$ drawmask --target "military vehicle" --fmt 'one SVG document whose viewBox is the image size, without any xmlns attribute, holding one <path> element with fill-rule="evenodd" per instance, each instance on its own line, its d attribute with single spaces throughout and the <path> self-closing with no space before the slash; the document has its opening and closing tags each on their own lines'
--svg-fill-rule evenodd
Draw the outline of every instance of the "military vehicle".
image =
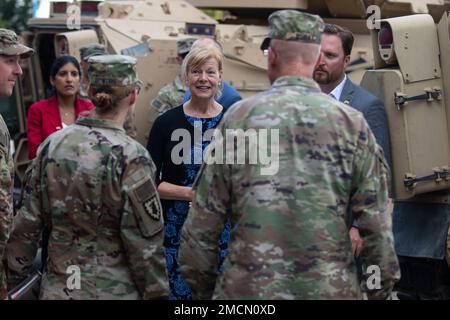
<svg viewBox="0 0 450 320">
<path fill-rule="evenodd" d="M 268 88 L 269 82 L 265 73 L 265 59 L 259 48 L 260 43 L 268 31 L 264 26 L 218 26 L 218 22 L 187 2 L 179 0 L 168 1 L 158 0 L 141 1 L 81 1 L 74 4 L 66 2 L 52 2 L 50 8 L 50 17 L 29 19 L 27 31 L 22 35 L 24 42 L 36 49 L 36 55 L 23 63 L 24 75 L 17 91 L 18 118 L 20 135 L 16 142 L 17 150 L 15 157 L 18 177 L 22 177 L 24 170 L 28 164 L 26 141 L 26 114 L 30 104 L 45 98 L 50 87 L 49 80 L 49 69 L 55 57 L 62 54 L 69 54 L 79 57 L 79 48 L 87 43 L 97 42 L 105 45 L 109 53 L 126 54 L 135 56 L 139 59 L 137 66 L 140 78 L 144 83 L 138 99 L 135 113 L 138 141 L 145 145 L 151 125 L 158 113 L 150 107 L 150 102 L 157 94 L 160 88 L 175 78 L 180 68 L 176 61 L 176 40 L 183 37 L 217 36 L 222 44 L 226 55 L 224 78 L 237 88 L 244 97 Z M 80 16 L 76 16 L 79 9 Z"/>
<path fill-rule="evenodd" d="M 445 11 L 437 25 L 430 15 L 424 14 L 379 20 L 379 28 L 373 31 L 372 36 L 374 52 L 374 70 L 367 71 L 360 84 L 384 101 L 389 123 L 392 157 L 392 196 L 396 201 L 394 208 L 394 231 L 397 253 L 401 264 L 402 278 L 398 286 L 398 291 L 412 298 L 450 298 L 450 192 L 450 92 L 450 35 L 449 14 Z"/>
<path fill-rule="evenodd" d="M 356 38 L 349 71 L 351 80 L 359 83 L 364 71 L 372 66 L 373 57 L 366 18 L 368 6 L 374 3 L 381 5 L 381 12 L 390 15 L 400 13 L 409 14 L 428 11 L 426 3 L 435 11 L 443 10 L 436 0 L 402 2 L 398 1 L 311 0 L 255 1 L 187 1 L 180 0 L 102 1 L 51 2 L 49 18 L 34 18 L 29 20 L 27 31 L 22 34 L 25 43 L 36 49 L 37 54 L 23 63 L 24 75 L 16 91 L 17 113 L 6 119 L 15 135 L 17 177 L 21 178 L 28 163 L 26 136 L 26 113 L 31 104 L 47 97 L 49 89 L 49 70 L 52 62 L 56 56 L 66 53 L 79 57 L 79 49 L 82 45 L 93 42 L 105 44 L 109 53 L 125 53 L 138 57 L 138 70 L 144 85 L 137 102 L 136 113 L 137 140 L 145 146 L 150 128 L 157 114 L 150 106 L 150 102 L 157 94 L 160 88 L 172 80 L 179 71 L 179 66 L 176 62 L 176 39 L 190 36 L 215 36 L 223 47 L 226 58 L 224 68 L 224 79 L 231 83 L 245 97 L 266 89 L 269 85 L 266 73 L 266 60 L 259 49 L 259 45 L 267 33 L 267 16 L 275 10 L 288 8 L 302 10 L 319 14 L 328 22 L 340 24 L 352 30 Z M 222 11 L 220 23 L 197 8 Z"/>
<path fill-rule="evenodd" d="M 239 1 L 235 0 L 142 0 L 124 1 L 108 0 L 102 1 L 51 2 L 49 18 L 34 18 L 29 20 L 27 31 L 22 34 L 23 41 L 37 50 L 35 56 L 23 62 L 24 75 L 16 89 L 16 95 L 8 101 L 0 101 L 4 111 L 11 102 L 17 104 L 16 113 L 5 118 L 14 136 L 16 149 L 15 158 L 17 176 L 21 178 L 28 162 L 26 139 L 26 115 L 30 104 L 45 98 L 49 88 L 49 69 L 54 58 L 61 54 L 68 53 L 78 57 L 80 47 L 88 43 L 96 42 L 105 44 L 109 53 L 120 53 L 132 55 L 138 58 L 138 72 L 144 84 L 138 99 L 136 109 L 137 140 L 145 146 L 150 128 L 157 114 L 150 106 L 150 102 L 161 88 L 173 79 L 179 71 L 179 66 L 176 62 L 176 40 L 185 37 L 214 36 L 223 46 L 225 56 L 224 79 L 231 83 L 245 97 L 266 89 L 270 85 L 266 75 L 266 59 L 258 48 L 267 33 L 267 17 L 271 12 L 281 9 L 296 9 L 321 15 L 325 21 L 347 27 L 355 34 L 355 42 L 348 72 L 350 78 L 358 84 L 365 74 L 365 85 L 386 102 L 385 97 L 377 86 L 382 84 L 364 73 L 375 66 L 377 72 L 386 65 L 380 65 L 378 42 L 372 52 L 372 37 L 370 29 L 376 27 L 376 19 L 427 13 L 436 23 L 450 7 L 448 0 L 258 0 Z M 430 83 L 430 96 L 439 95 L 435 85 Z M 436 73 L 441 77 L 445 72 L 440 69 Z M 394 175 L 401 170 L 394 167 Z M 433 145 L 432 141 L 427 141 L 428 145 Z M 441 90 L 441 96 L 447 101 Z"/>
</svg>

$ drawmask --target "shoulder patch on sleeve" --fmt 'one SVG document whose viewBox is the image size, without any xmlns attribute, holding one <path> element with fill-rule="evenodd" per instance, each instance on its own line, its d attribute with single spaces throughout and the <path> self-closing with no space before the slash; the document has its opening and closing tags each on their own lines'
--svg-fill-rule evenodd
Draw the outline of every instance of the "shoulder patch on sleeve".
<svg viewBox="0 0 450 320">
<path fill-rule="evenodd" d="M 144 202 L 150 198 L 150 194 L 154 193 L 152 192 L 154 188 L 154 187 L 150 179 L 147 179 L 141 184 L 132 191 L 135 193 L 136 197 L 139 202 Z"/>
<path fill-rule="evenodd" d="M 162 208 L 155 186 L 150 177 L 147 177 L 146 179 L 138 183 L 130 190 L 129 195 L 133 206 L 133 210 L 137 220 L 137 222 L 144 237 L 149 237 L 161 231 L 163 227 Z"/>
<path fill-rule="evenodd" d="M 144 208 L 147 213 L 153 219 L 157 221 L 159 221 L 161 217 L 161 211 L 159 205 L 158 199 L 157 199 L 156 195 L 150 199 L 146 200 L 144 203 Z"/>
</svg>

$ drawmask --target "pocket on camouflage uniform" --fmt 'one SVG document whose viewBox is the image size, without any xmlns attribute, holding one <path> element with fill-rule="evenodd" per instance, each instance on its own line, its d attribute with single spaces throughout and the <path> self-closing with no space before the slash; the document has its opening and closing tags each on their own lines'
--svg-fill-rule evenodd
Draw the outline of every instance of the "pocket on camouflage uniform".
<svg viewBox="0 0 450 320">
<path fill-rule="evenodd" d="M 1 187 L 5 190 L 9 190 L 12 185 L 12 182 L 10 169 L 8 161 L 9 161 L 8 156 L 8 150 L 6 150 L 6 147 L 0 144 L 0 179 Z"/>
<path fill-rule="evenodd" d="M 162 208 L 159 197 L 156 191 L 156 187 L 150 177 L 149 177 L 135 184 L 129 193 L 130 198 L 133 206 L 133 210 L 140 230 L 143 236 L 148 238 L 160 232 L 163 228 Z"/>
</svg>

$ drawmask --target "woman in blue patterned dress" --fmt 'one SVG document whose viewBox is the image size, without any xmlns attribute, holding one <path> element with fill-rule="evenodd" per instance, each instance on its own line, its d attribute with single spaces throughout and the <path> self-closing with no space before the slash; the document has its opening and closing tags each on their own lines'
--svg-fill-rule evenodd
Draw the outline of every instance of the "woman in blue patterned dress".
<svg viewBox="0 0 450 320">
<path fill-rule="evenodd" d="M 157 168 L 156 175 L 156 180 L 164 212 L 165 232 L 164 242 L 171 299 L 192 299 L 191 291 L 181 276 L 177 262 L 181 231 L 189 210 L 190 203 L 193 198 L 192 186 L 203 161 L 203 156 L 210 141 L 205 137 L 210 136 L 207 131 L 212 130 L 218 125 L 225 111 L 223 107 L 214 100 L 220 95 L 222 74 L 223 56 L 220 50 L 214 46 L 201 46 L 191 50 L 184 60 L 182 68 L 182 74 L 191 94 L 191 99 L 157 118 L 151 130 L 147 147 Z M 227 221 L 220 242 L 220 250 L 218 256 L 220 267 L 226 254 L 231 225 Z"/>
</svg>

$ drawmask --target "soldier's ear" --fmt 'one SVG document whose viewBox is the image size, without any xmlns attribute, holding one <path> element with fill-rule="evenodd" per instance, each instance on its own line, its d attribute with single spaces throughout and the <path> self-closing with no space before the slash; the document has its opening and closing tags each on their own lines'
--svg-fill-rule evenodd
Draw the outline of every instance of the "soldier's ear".
<svg viewBox="0 0 450 320">
<path fill-rule="evenodd" d="M 131 91 L 130 96 L 130 106 L 134 105 L 136 103 L 137 93 L 137 89 L 135 88 Z"/>
<path fill-rule="evenodd" d="M 277 54 L 276 53 L 270 46 L 268 49 L 268 61 L 270 65 L 276 65 Z"/>
</svg>

